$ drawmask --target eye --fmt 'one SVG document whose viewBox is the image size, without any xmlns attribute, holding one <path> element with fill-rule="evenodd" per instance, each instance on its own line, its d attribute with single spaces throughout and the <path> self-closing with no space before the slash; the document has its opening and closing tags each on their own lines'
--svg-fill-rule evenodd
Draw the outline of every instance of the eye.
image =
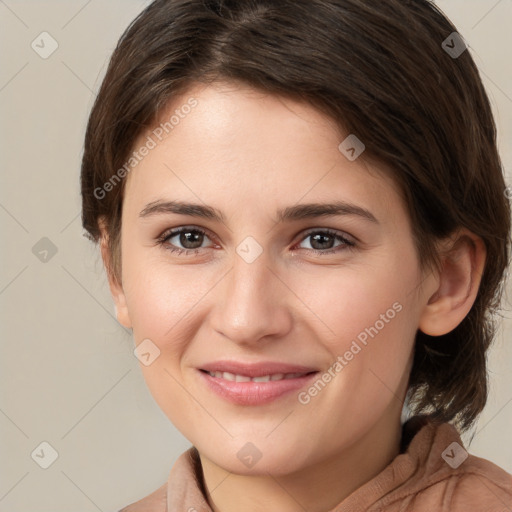
<svg viewBox="0 0 512 512">
<path fill-rule="evenodd" d="M 185 253 L 187 255 L 193 253 L 198 253 L 201 248 L 205 238 L 209 238 L 207 232 L 202 229 L 195 227 L 185 227 L 187 226 L 165 231 L 158 239 L 157 242 L 167 250 L 181 254 Z"/>
<path fill-rule="evenodd" d="M 210 237 L 206 231 L 197 227 L 184 226 L 179 228 L 165 231 L 157 240 L 158 244 L 167 250 L 173 253 L 188 255 L 200 253 L 200 249 L 204 249 L 203 243 Z M 345 235 L 340 232 L 325 228 L 323 229 L 310 230 L 302 239 L 301 244 L 310 239 L 309 247 L 301 248 L 316 255 L 322 255 L 336 253 L 355 247 L 355 242 L 351 240 Z"/>
<path fill-rule="evenodd" d="M 335 253 L 355 247 L 355 242 L 347 238 L 346 235 L 336 231 L 328 229 L 318 229 L 313 231 L 309 231 L 303 239 L 301 243 L 309 239 L 310 248 L 305 247 L 305 250 L 313 253 L 322 255 Z M 337 240 L 339 243 L 335 245 Z"/>
</svg>

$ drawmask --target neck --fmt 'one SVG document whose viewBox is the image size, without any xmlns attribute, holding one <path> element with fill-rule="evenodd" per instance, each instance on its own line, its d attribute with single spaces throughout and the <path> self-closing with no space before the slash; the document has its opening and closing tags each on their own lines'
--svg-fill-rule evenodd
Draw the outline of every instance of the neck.
<svg viewBox="0 0 512 512">
<path fill-rule="evenodd" d="M 270 474 L 254 476 L 240 475 L 228 472 L 200 454 L 204 482 L 210 506 L 214 512 L 238 512 L 242 510 L 249 512 L 302 512 L 306 509 L 310 512 L 323 512 L 330 511 L 361 486 L 379 474 L 396 456 L 399 452 L 401 433 L 399 413 L 381 418 L 368 432 L 349 447 L 314 465 L 302 468 L 296 472 L 276 477 Z"/>
</svg>

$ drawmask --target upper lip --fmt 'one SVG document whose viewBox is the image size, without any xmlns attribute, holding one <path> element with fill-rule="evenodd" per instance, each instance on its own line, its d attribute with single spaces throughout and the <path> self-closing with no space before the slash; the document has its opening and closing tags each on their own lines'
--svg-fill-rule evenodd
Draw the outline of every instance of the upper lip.
<svg viewBox="0 0 512 512">
<path fill-rule="evenodd" d="M 217 361 L 215 362 L 207 363 L 199 367 L 199 369 L 211 372 L 228 372 L 234 374 L 247 376 L 252 378 L 275 374 L 300 373 L 304 373 L 317 372 L 317 369 L 301 365 L 295 365 L 271 361 L 254 363 L 245 363 L 234 361 Z"/>
</svg>

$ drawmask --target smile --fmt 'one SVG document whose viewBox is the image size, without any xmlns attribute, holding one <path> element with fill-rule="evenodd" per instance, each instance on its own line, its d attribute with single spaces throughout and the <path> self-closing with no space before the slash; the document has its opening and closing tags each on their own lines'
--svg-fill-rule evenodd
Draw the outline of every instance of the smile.
<svg viewBox="0 0 512 512">
<path fill-rule="evenodd" d="M 241 382 L 262 382 L 277 381 L 287 379 L 291 379 L 304 376 L 308 373 L 286 373 L 288 374 L 280 373 L 272 374 L 261 376 L 256 377 L 252 377 L 245 375 L 234 374 L 229 372 L 223 372 L 218 371 L 214 372 L 207 372 L 211 377 L 220 378 L 230 381 Z"/>
<path fill-rule="evenodd" d="M 308 385 L 312 379 L 317 375 L 319 371 L 287 373 L 274 373 L 252 377 L 245 375 L 228 372 L 200 370 L 196 372 L 209 393 L 213 392 L 217 396 L 228 402 L 236 405 L 251 406 L 265 405 L 291 395 Z"/>
</svg>

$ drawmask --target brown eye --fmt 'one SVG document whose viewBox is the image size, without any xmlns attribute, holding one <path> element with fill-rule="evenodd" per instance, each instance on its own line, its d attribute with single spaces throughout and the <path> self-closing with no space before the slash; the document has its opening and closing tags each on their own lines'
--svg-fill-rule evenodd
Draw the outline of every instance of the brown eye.
<svg viewBox="0 0 512 512">
<path fill-rule="evenodd" d="M 207 234 L 204 230 L 198 228 L 184 227 L 167 231 L 158 238 L 158 243 L 171 252 L 178 252 L 180 253 L 190 251 L 198 252 L 198 249 L 203 248 L 203 244 L 205 239 L 209 238 Z"/>
<path fill-rule="evenodd" d="M 323 229 L 325 230 L 320 230 L 312 231 L 306 234 L 301 243 L 307 240 L 310 240 L 309 244 L 311 246 L 302 248 L 319 254 L 326 254 L 335 253 L 355 246 L 355 243 L 347 238 L 339 232 Z"/>
</svg>

